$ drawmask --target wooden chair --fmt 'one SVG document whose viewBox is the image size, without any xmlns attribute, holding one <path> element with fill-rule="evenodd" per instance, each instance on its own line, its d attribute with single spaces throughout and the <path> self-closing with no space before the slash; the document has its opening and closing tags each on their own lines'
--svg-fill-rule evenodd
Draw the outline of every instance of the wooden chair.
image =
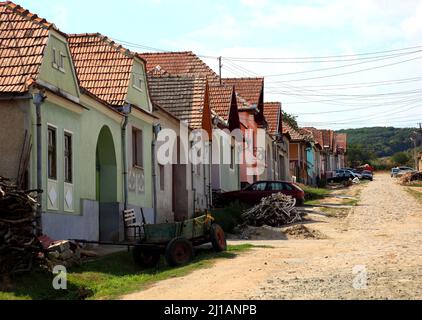
<svg viewBox="0 0 422 320">
<path fill-rule="evenodd" d="M 131 210 L 127 210 L 123 211 L 124 229 L 124 233 L 125 241 L 130 241 L 129 236 L 129 230 L 134 230 L 133 235 L 133 240 L 140 240 L 142 236 L 142 228 L 143 224 L 138 222 L 136 216 L 135 210 L 133 209 L 129 209 Z"/>
</svg>

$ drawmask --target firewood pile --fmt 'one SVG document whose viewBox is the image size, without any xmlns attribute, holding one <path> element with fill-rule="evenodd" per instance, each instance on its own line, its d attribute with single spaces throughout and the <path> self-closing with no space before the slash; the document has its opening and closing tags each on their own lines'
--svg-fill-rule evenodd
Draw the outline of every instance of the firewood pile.
<svg viewBox="0 0 422 320">
<path fill-rule="evenodd" d="M 37 202 L 33 196 L 35 192 L 25 192 L 19 189 L 7 179 L 0 177 L 0 277 L 4 276 L 8 277 L 17 273 L 30 271 L 34 263 L 42 249 L 42 247 L 36 236 L 34 223 L 36 214 Z"/>
<path fill-rule="evenodd" d="M 300 213 L 295 207 L 296 203 L 296 199 L 286 195 L 279 193 L 266 198 L 262 199 L 260 203 L 251 209 L 246 211 L 242 216 L 243 219 L 247 225 L 259 227 L 266 225 L 273 227 L 279 227 L 287 224 L 291 224 L 302 220 L 302 217 Z"/>
<path fill-rule="evenodd" d="M 422 181 L 422 172 L 410 172 L 412 173 L 407 173 L 400 177 L 400 184 L 404 185 L 408 185 L 412 183 L 412 182 L 421 181 Z"/>
</svg>

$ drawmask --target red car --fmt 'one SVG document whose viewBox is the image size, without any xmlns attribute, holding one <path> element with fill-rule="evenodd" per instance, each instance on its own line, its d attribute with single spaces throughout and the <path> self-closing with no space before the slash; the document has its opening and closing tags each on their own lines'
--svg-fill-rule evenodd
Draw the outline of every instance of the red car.
<svg viewBox="0 0 422 320">
<path fill-rule="evenodd" d="M 280 193 L 294 197 L 297 201 L 297 205 L 303 205 L 305 200 L 305 192 L 298 186 L 290 182 L 278 181 L 260 181 L 248 186 L 244 190 L 237 191 L 224 193 L 221 195 L 221 199 L 224 204 L 227 204 L 233 202 L 238 201 L 246 203 L 250 205 L 255 205 L 259 203 L 262 199 L 272 195 L 276 193 Z"/>
</svg>

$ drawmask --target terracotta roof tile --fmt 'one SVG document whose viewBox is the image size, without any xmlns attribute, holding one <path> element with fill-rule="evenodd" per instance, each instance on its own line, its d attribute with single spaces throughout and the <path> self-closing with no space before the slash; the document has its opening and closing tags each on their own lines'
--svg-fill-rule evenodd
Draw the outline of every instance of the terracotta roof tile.
<svg viewBox="0 0 422 320">
<path fill-rule="evenodd" d="M 312 127 L 306 127 L 303 129 L 307 130 L 312 133 L 314 142 L 318 144 L 322 147 L 324 146 L 323 134 L 322 131 Z"/>
<path fill-rule="evenodd" d="M 187 122 L 189 126 L 195 129 L 201 129 L 202 127 L 203 112 L 205 101 L 207 82 L 206 78 L 182 76 L 150 76 L 148 78 L 150 94 L 152 101 L 168 111 L 181 120 Z"/>
<path fill-rule="evenodd" d="M 283 128 L 279 128 L 280 126 L 281 111 L 282 107 L 280 102 L 267 102 L 269 103 L 265 103 L 264 111 L 264 115 L 266 120 L 268 124 L 268 131 L 270 134 L 275 135 L 280 132 L 279 130 Z"/>
<path fill-rule="evenodd" d="M 146 61 L 147 72 L 153 74 L 168 74 L 182 76 L 187 76 L 206 77 L 210 85 L 215 84 L 215 85 L 219 84 L 219 77 L 210 67 L 191 51 L 187 51 L 183 52 L 175 52 L 153 53 L 142 53 L 138 55 Z"/>
<path fill-rule="evenodd" d="M 83 34 L 69 35 L 69 45 L 81 87 L 82 87 L 102 100 L 113 106 L 123 105 L 126 100 L 129 84 L 132 73 L 134 54 L 103 35 L 98 33 L 94 34 Z"/>
<path fill-rule="evenodd" d="M 264 89 L 264 78 L 227 78 L 222 80 L 226 85 L 234 86 L 236 91 L 242 98 L 246 100 L 249 105 L 254 105 L 258 106 L 260 101 L 261 95 Z"/>
<path fill-rule="evenodd" d="M 217 113 L 222 118 L 227 121 L 229 120 L 231 106 L 233 95 L 233 87 L 227 86 L 210 86 L 210 105 L 211 109 Z"/>
<path fill-rule="evenodd" d="M 284 121 L 282 122 L 283 126 L 283 133 L 289 133 L 293 141 L 304 141 L 305 139 L 305 137 L 297 130 L 291 127 L 287 122 Z"/>
<path fill-rule="evenodd" d="M 42 60 L 44 50 L 47 43 L 50 28 L 56 27 L 52 24 L 14 3 L 9 1 L 5 2 L 0 2 L 0 92 L 5 92 L 22 93 L 28 91 L 28 84 L 31 83 L 30 79 L 36 79 L 38 75 Z"/>
<path fill-rule="evenodd" d="M 347 134 L 345 134 L 335 133 L 335 143 L 337 151 L 343 150 L 341 151 L 347 152 Z"/>
</svg>

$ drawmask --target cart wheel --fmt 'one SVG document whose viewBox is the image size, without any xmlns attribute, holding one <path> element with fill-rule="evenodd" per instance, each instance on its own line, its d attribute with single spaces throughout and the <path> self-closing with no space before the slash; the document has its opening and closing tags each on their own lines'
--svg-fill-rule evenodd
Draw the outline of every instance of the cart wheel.
<svg viewBox="0 0 422 320">
<path fill-rule="evenodd" d="M 151 268 L 155 267 L 158 263 L 160 258 L 160 254 L 157 250 L 141 248 L 140 246 L 135 246 L 133 250 L 133 258 L 135 262 L 136 263 L 140 266 L 144 268 Z"/>
<path fill-rule="evenodd" d="M 165 253 L 165 257 L 168 264 L 173 267 L 177 267 L 188 263 L 192 260 L 194 255 L 192 243 L 187 240 L 188 239 L 182 238 L 175 238 L 168 244 Z"/>
<path fill-rule="evenodd" d="M 213 224 L 211 227 L 210 232 L 211 242 L 213 247 L 216 252 L 222 252 L 227 250 L 227 243 L 224 231 L 221 226 L 217 224 Z"/>
</svg>

